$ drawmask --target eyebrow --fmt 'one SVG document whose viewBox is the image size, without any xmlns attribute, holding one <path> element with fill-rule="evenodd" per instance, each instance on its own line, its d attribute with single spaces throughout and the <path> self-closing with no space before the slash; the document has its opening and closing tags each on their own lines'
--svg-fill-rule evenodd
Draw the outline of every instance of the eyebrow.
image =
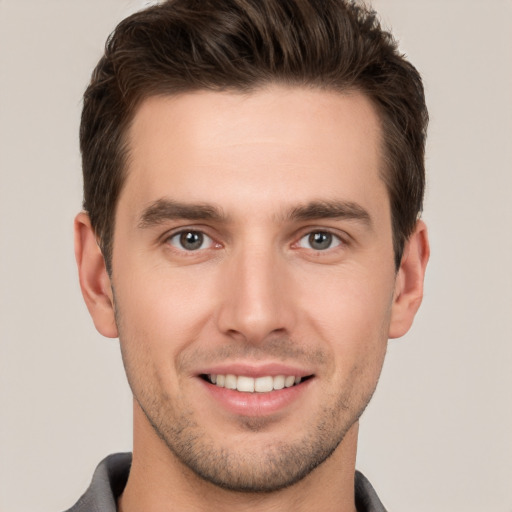
<svg viewBox="0 0 512 512">
<path fill-rule="evenodd" d="M 143 229 L 152 227 L 169 220 L 184 219 L 196 221 L 200 220 L 205 221 L 226 222 L 229 218 L 218 208 L 208 203 L 184 203 L 169 199 L 162 198 L 155 201 L 143 210 L 137 227 Z M 359 221 L 370 228 L 372 224 L 370 215 L 363 207 L 356 203 L 348 201 L 335 200 L 329 201 L 324 200 L 309 202 L 303 205 L 296 206 L 282 216 L 278 216 L 281 221 L 303 221 L 323 219 L 345 219 Z"/>
<path fill-rule="evenodd" d="M 286 216 L 287 220 L 303 221 L 321 219 L 343 219 L 359 221 L 370 228 L 372 224 L 371 217 L 367 210 L 360 205 L 350 201 L 333 200 L 331 201 L 313 201 L 304 205 L 300 205 L 292 209 Z"/>
<path fill-rule="evenodd" d="M 221 222 L 227 219 L 223 212 L 219 209 L 211 205 L 202 203 L 195 204 L 178 202 L 173 200 L 163 198 L 157 200 L 144 209 L 140 217 L 138 225 L 141 229 L 152 227 L 160 224 L 168 220 L 182 219 L 193 220 L 204 220 Z"/>
</svg>

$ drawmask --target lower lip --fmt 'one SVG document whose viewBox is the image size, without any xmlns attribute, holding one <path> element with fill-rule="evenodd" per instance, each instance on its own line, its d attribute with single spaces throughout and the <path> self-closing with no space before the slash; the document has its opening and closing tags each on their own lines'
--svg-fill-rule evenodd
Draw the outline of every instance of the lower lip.
<svg viewBox="0 0 512 512">
<path fill-rule="evenodd" d="M 291 387 L 266 393 L 253 393 L 241 392 L 216 386 L 204 380 L 200 379 L 207 391 L 224 409 L 233 414 L 251 417 L 264 416 L 276 413 L 284 409 L 300 398 L 310 385 L 312 378 Z"/>
</svg>

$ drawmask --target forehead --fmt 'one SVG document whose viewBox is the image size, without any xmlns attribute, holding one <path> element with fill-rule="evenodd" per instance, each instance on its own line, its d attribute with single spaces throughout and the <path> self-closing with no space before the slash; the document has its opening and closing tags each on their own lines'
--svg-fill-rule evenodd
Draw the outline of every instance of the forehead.
<svg viewBox="0 0 512 512">
<path fill-rule="evenodd" d="M 252 93 L 202 91 L 174 96 L 158 96 L 147 99 L 140 105 L 128 133 L 129 160 L 125 187 L 120 197 L 129 196 L 131 204 L 143 207 L 149 202 L 168 196 L 182 200 L 220 203 L 225 208 L 232 206 L 274 207 L 278 203 L 304 202 L 314 199 L 340 199 L 373 202 L 372 193 L 382 194 L 385 186 L 380 178 L 382 170 L 380 123 L 372 103 L 360 92 L 341 93 L 314 89 L 272 86 Z M 271 205 L 263 200 L 272 195 Z"/>
</svg>

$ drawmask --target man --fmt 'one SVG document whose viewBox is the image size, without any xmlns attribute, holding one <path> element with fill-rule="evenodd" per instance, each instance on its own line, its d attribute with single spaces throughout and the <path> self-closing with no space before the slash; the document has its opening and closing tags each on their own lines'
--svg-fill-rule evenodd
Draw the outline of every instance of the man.
<svg viewBox="0 0 512 512">
<path fill-rule="evenodd" d="M 75 220 L 76 254 L 82 291 L 97 330 L 107 337 L 119 337 L 124 364 L 134 399 L 134 453 L 113 455 L 99 465 L 90 488 L 71 511 L 257 510 L 384 511 L 372 486 L 355 468 L 358 422 L 376 387 L 389 338 L 405 335 L 420 304 L 429 248 L 425 225 L 419 220 L 424 188 L 424 148 L 427 117 L 421 80 L 415 69 L 399 54 L 392 36 L 382 31 L 373 12 L 342 0 L 176 0 L 149 8 L 124 20 L 113 33 L 85 94 L 81 129 L 84 181 L 84 210 Z"/>
</svg>

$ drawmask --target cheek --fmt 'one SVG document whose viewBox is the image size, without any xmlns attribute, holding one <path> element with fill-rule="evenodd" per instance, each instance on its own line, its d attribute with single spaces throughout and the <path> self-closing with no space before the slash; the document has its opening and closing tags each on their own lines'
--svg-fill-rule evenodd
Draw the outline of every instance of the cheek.
<svg viewBox="0 0 512 512">
<path fill-rule="evenodd" d="M 351 271 L 330 275 L 328 279 L 310 279 L 302 289 L 301 315 L 324 342 L 336 362 L 337 370 L 341 367 L 345 373 L 352 367 L 369 363 L 378 367 L 382 362 L 385 353 L 391 312 L 393 285 L 393 278 L 373 278 L 362 271 L 351 269 Z"/>
<path fill-rule="evenodd" d="M 144 329 L 170 341 L 177 341 L 181 338 L 181 334 L 186 335 L 186 330 L 199 329 L 212 305 L 212 286 L 207 276 L 200 272 L 166 267 L 162 265 L 143 271 L 129 273 L 119 280 L 122 287 L 116 290 L 122 309 L 127 315 L 126 322 L 133 326 L 144 326 Z"/>
<path fill-rule="evenodd" d="M 123 357 L 127 371 L 133 375 L 151 375 L 169 382 L 163 383 L 162 390 L 176 384 L 172 381 L 177 378 L 176 367 L 179 355 L 197 340 L 211 315 L 211 296 L 206 281 L 199 290 L 196 281 L 184 280 L 179 272 L 155 271 L 140 273 L 133 272 L 119 281 L 119 287 L 115 286 L 115 294 L 116 314 Z"/>
</svg>

